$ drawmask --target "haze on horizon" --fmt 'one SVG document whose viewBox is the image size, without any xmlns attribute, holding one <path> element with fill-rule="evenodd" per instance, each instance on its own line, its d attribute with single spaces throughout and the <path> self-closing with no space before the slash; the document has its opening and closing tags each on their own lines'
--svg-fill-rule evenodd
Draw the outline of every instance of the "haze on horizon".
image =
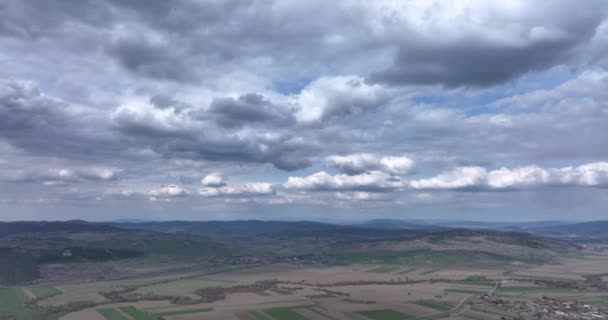
<svg viewBox="0 0 608 320">
<path fill-rule="evenodd" d="M 605 220 L 608 203 L 608 1 L 334 1 L 251 0 L 167 1 L 67 1 L 5 0 L 0 5 L 0 220 L 53 220 L 76 219 L 103 221 L 122 219 L 173 220 L 270 219 L 356 220 L 384 218 L 512 221 L 521 220 Z"/>
</svg>

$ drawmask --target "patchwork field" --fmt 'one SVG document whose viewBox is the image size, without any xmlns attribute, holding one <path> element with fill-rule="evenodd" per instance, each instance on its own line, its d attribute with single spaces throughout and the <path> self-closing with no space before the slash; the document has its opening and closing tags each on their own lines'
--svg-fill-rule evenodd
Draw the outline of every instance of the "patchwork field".
<svg viewBox="0 0 608 320">
<path fill-rule="evenodd" d="M 0 316 L 4 316 L 13 315 L 18 320 L 24 320 L 33 319 L 38 313 L 29 309 L 24 306 L 24 303 L 29 299 L 26 295 L 21 289 L 17 288 L 0 288 Z"/>
<path fill-rule="evenodd" d="M 291 233 L 280 238 L 267 238 L 255 248 L 273 248 L 274 252 L 263 256 L 241 255 L 204 256 L 227 246 L 222 243 L 215 243 L 204 250 L 200 258 L 191 247 L 172 262 L 165 255 L 183 245 L 205 245 L 205 239 L 165 241 L 125 241 L 118 239 L 101 239 L 104 245 L 127 248 L 109 250 L 111 254 L 135 248 L 145 248 L 149 254 L 143 258 L 117 261 L 101 261 L 96 267 L 94 261 L 49 264 L 44 266 L 45 278 L 15 286 L 0 288 L 0 319 L 33 320 L 272 320 L 364 320 L 455 319 L 468 320 L 491 319 L 537 319 L 537 314 L 543 310 L 560 310 L 562 302 L 580 301 L 576 308 L 600 315 L 608 305 L 608 255 L 567 253 L 555 259 L 556 251 L 541 249 L 533 236 L 506 237 L 510 244 L 496 242 L 496 252 L 476 250 L 492 243 L 484 232 L 458 230 L 425 236 L 425 240 L 395 240 L 390 232 L 380 231 L 390 239 L 375 241 L 378 231 L 353 235 L 349 228 L 343 236 L 344 242 L 334 242 L 333 229 L 313 236 L 304 232 L 305 239 L 294 240 Z M 108 270 L 117 270 L 118 279 L 103 275 L 98 280 L 44 281 L 51 279 L 66 279 L 66 273 L 77 266 L 94 270 L 93 278 Z M 317 253 L 292 256 L 282 254 L 325 243 L 329 245 Z M 466 243 L 465 239 L 479 246 L 472 250 L 465 250 Z M 277 248 L 282 239 L 290 239 L 287 245 Z M 94 249 L 95 256 L 105 256 L 102 250 Z M 92 254 L 78 246 L 81 255 Z M 520 243 L 532 243 L 535 247 L 524 247 Z M 160 239 L 174 235 L 154 235 Z M 305 246 L 290 249 L 299 242 Z M 507 236 L 498 233 L 501 241 Z M 158 263 L 157 268 L 145 266 Z"/>
</svg>

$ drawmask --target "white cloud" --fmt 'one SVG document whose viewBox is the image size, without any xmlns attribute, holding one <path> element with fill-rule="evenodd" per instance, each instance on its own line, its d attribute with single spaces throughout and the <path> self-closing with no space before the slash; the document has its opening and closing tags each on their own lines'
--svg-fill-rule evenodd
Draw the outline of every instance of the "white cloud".
<svg viewBox="0 0 608 320">
<path fill-rule="evenodd" d="M 291 103 L 296 106 L 297 110 L 295 116 L 298 122 L 305 123 L 314 123 L 323 121 L 333 117 L 341 117 L 356 114 L 361 114 L 370 109 L 376 108 L 387 100 L 387 96 L 385 90 L 379 85 L 373 85 L 367 84 L 363 78 L 356 76 L 337 76 L 333 77 L 323 77 L 316 80 L 307 85 L 300 93 L 291 98 Z"/>
<path fill-rule="evenodd" d="M 226 183 L 222 175 L 218 173 L 211 173 L 203 178 L 201 182 L 204 186 L 211 187 L 221 187 L 226 185 Z"/>
<path fill-rule="evenodd" d="M 567 167 L 555 170 L 553 172 L 560 184 L 570 184 L 586 186 L 604 186 L 608 185 L 608 162 L 596 162 L 574 167 Z"/>
<path fill-rule="evenodd" d="M 489 172 L 486 177 L 488 186 L 491 188 L 498 188 L 527 187 L 550 183 L 551 175 L 548 170 L 535 166 L 525 166 L 512 169 L 503 168 Z"/>
<path fill-rule="evenodd" d="M 536 166 L 526 166 L 509 169 L 505 167 L 487 172 L 483 167 L 461 167 L 440 174 L 432 178 L 409 181 L 410 186 L 415 189 L 464 189 L 468 188 L 497 189 L 514 189 L 545 186 L 557 186 L 562 185 L 596 187 L 608 185 L 608 162 L 596 162 L 574 167 L 552 168 L 543 168 Z"/>
<path fill-rule="evenodd" d="M 121 171 L 117 169 L 100 167 L 98 168 L 55 168 L 43 170 L 39 169 L 26 169 L 14 171 L 7 173 L 0 174 L 0 179 L 12 181 L 29 182 L 41 182 L 47 185 L 63 185 L 71 183 L 77 183 L 97 181 L 106 181 L 118 179 Z"/>
<path fill-rule="evenodd" d="M 382 193 L 371 192 L 357 191 L 352 192 L 339 192 L 335 193 L 336 199 L 344 201 L 365 201 L 384 200 L 386 199 L 386 195 Z"/>
<path fill-rule="evenodd" d="M 270 195 L 274 194 L 274 186 L 269 183 L 248 183 L 244 184 L 230 186 L 212 187 L 204 187 L 199 190 L 199 194 L 204 197 L 212 197 L 229 196 L 236 197 L 262 195 Z"/>
<path fill-rule="evenodd" d="M 414 163 L 414 161 L 405 156 L 391 156 L 381 157 L 376 155 L 365 153 L 358 153 L 342 156 L 338 155 L 334 155 L 327 157 L 326 161 L 329 166 L 337 169 L 344 173 L 351 174 L 359 174 L 367 171 L 378 170 L 392 174 L 399 175 L 403 175 L 410 171 Z"/>
<path fill-rule="evenodd" d="M 169 198 L 184 197 L 190 193 L 178 185 L 168 184 L 170 185 L 164 185 L 157 189 L 149 190 L 148 194 L 153 201 L 157 198 Z"/>
<path fill-rule="evenodd" d="M 485 169 L 481 167 L 461 167 L 440 174 L 434 177 L 426 179 L 414 180 L 410 182 L 411 187 L 415 189 L 457 189 L 477 186 L 481 185 L 485 182 L 487 174 Z"/>
<path fill-rule="evenodd" d="M 319 191 L 335 190 L 338 191 L 378 191 L 389 189 L 395 189 L 403 186 L 403 182 L 386 173 L 378 171 L 371 171 L 356 175 L 349 175 L 345 174 L 331 175 L 323 171 L 304 177 L 289 177 L 287 182 L 283 185 L 288 189 L 293 189 Z"/>
</svg>

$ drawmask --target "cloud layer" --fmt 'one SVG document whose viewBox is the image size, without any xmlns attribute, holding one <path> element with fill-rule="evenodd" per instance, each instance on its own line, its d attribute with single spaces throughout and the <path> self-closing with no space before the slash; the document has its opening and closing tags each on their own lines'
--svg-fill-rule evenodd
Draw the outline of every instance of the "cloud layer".
<svg viewBox="0 0 608 320">
<path fill-rule="evenodd" d="M 319 218 L 320 212 L 358 219 L 372 215 L 399 217 L 403 215 L 449 217 L 452 212 L 470 213 L 470 218 L 488 218 L 488 212 L 518 212 L 516 219 L 550 219 L 571 216 L 574 209 L 581 217 L 598 218 L 606 207 L 608 116 L 608 4 L 604 1 L 555 1 L 548 6 L 526 1 L 491 2 L 475 0 L 441 1 L 337 1 L 328 7 L 324 1 L 226 1 L 204 0 L 170 1 L 53 1 L 7 0 L 0 5 L 0 212 L 9 212 L 0 219 L 33 219 L 90 218 L 86 212 L 112 212 L 118 218 L 141 214 L 140 218 L 170 219 L 245 218 Z"/>
<path fill-rule="evenodd" d="M 608 162 L 596 162 L 574 167 L 552 168 L 547 169 L 536 166 L 527 166 L 512 168 L 502 168 L 489 171 L 481 167 L 460 167 L 427 179 L 414 180 L 409 183 L 413 189 L 486 189 L 491 190 L 528 188 L 548 186 L 571 186 L 594 187 L 608 187 Z"/>
</svg>

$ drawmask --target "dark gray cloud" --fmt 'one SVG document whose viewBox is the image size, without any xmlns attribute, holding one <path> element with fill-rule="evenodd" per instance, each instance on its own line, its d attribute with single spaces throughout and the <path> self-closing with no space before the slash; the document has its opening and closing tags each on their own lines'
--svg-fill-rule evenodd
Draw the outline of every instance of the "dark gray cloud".
<svg viewBox="0 0 608 320">
<path fill-rule="evenodd" d="M 118 62 L 122 66 L 128 70 L 139 75 L 148 77 L 181 82 L 191 82 L 196 80 L 196 75 L 190 63 L 183 57 L 184 53 L 180 54 L 179 49 L 175 44 L 170 42 L 164 43 L 156 43 L 141 36 L 130 36 L 132 37 L 116 40 L 106 48 L 106 52 Z"/>
<path fill-rule="evenodd" d="M 263 119 L 281 122 L 281 118 L 274 118 L 269 113 L 257 119 L 245 119 L 243 114 L 250 114 L 253 110 L 236 110 L 230 105 L 235 114 L 228 110 L 217 110 L 226 107 L 220 102 L 214 101 L 209 112 L 204 111 L 176 113 L 172 110 L 161 110 L 168 115 L 160 120 L 153 109 L 148 113 L 124 109 L 115 114 L 114 121 L 117 129 L 132 140 L 136 145 L 145 145 L 162 155 L 169 158 L 178 158 L 213 161 L 228 161 L 240 163 L 270 163 L 281 170 L 294 170 L 310 166 L 309 156 L 318 149 L 314 141 L 304 142 L 297 138 L 297 132 L 290 133 L 285 131 L 266 134 L 264 129 L 250 128 Z M 244 127 L 234 131 L 230 130 L 240 122 Z"/>
<path fill-rule="evenodd" d="M 489 86 L 515 79 L 524 74 L 560 65 L 575 58 L 576 50 L 590 41 L 607 15 L 608 5 L 602 1 L 590 1 L 584 6 L 568 1 L 555 1 L 550 8 L 531 3 L 524 8 L 528 10 L 519 16 L 510 16 L 507 10 L 500 12 L 490 10 L 485 18 L 487 25 L 478 25 L 465 17 L 451 25 L 446 25 L 445 33 L 439 32 L 435 34 L 420 33 L 416 30 L 406 30 L 393 64 L 385 70 L 371 75 L 370 81 L 397 85 L 414 84 L 441 84 L 447 86 Z M 455 34 L 450 28 L 462 28 L 464 32 Z"/>
<path fill-rule="evenodd" d="M 251 93 L 240 96 L 236 99 L 232 98 L 224 98 L 214 99 L 207 112 L 216 117 L 216 121 L 222 126 L 227 128 L 241 126 L 245 124 L 252 125 L 259 123 L 264 124 L 269 124 L 282 127 L 294 123 L 293 112 L 286 107 L 277 106 L 259 94 Z"/>
</svg>

